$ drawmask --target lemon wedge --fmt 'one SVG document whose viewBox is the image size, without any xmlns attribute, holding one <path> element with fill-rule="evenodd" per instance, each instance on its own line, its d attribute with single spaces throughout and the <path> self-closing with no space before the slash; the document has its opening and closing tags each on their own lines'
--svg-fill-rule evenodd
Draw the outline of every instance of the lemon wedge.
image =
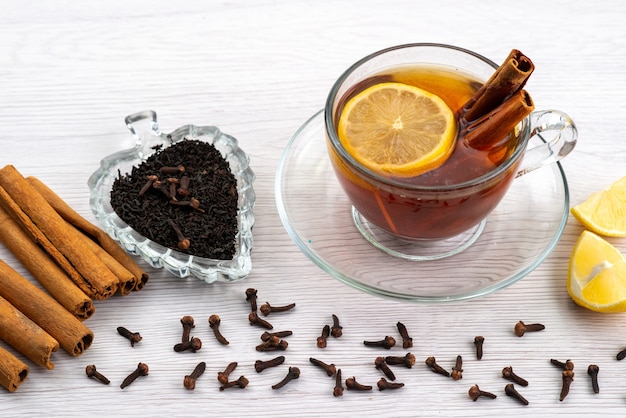
<svg viewBox="0 0 626 418">
<path fill-rule="evenodd" d="M 601 237 L 590 231 L 583 231 L 576 243 L 572 252 L 569 263 L 567 287 L 569 295 L 577 304 L 591 310 L 599 312 L 626 312 L 626 260 L 618 249 Z"/>
<path fill-rule="evenodd" d="M 626 236 L 626 177 L 623 177 L 612 184 L 609 188 L 593 194 L 585 201 L 574 207 L 571 210 L 572 215 L 588 229 L 596 233 L 607 236 L 620 237 Z"/>
<path fill-rule="evenodd" d="M 347 102 L 340 116 L 338 127 L 338 136 L 343 146 L 359 163 L 377 173 L 399 177 L 413 177 L 437 168 L 445 162 L 453 150 L 457 132 L 456 123 L 453 112 L 440 97 L 417 87 L 401 83 L 390 82 L 377 84 L 362 91 Z"/>
</svg>

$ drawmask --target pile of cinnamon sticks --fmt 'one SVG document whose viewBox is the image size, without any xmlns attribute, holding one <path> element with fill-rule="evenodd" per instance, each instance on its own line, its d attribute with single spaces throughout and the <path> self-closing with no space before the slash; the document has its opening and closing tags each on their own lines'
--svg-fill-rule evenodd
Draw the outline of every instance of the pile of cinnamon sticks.
<svg viewBox="0 0 626 418">
<path fill-rule="evenodd" d="M 73 356 L 80 356 L 91 344 L 95 335 L 82 322 L 95 314 L 93 300 L 104 300 L 116 294 L 126 295 L 143 288 L 149 277 L 120 246 L 103 231 L 78 214 L 47 186 L 34 177 L 25 178 L 15 167 L 8 165 L 0 170 L 0 240 L 46 291 L 44 291 L 0 259 L 0 338 L 34 363 L 52 370 L 51 354 L 60 347 Z M 10 352 L 0 347 L 0 385 L 14 392 L 29 374 L 29 367 Z"/>
</svg>

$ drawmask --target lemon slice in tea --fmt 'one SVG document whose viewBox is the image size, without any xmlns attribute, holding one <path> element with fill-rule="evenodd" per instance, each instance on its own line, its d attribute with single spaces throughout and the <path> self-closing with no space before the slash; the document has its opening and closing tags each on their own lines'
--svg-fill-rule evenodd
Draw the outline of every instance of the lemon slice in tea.
<svg viewBox="0 0 626 418">
<path fill-rule="evenodd" d="M 401 177 L 413 177 L 437 168 L 445 162 L 453 150 L 457 132 L 456 121 L 453 112 L 440 97 L 417 87 L 400 83 L 391 82 L 377 84 L 362 91 L 347 102 L 340 116 L 338 127 L 338 136 L 345 149 L 362 165 L 380 174 Z"/>
<path fill-rule="evenodd" d="M 587 200 L 571 209 L 572 215 L 582 223 L 587 228 L 592 231 L 602 235 L 619 237 L 626 236 L 626 176 L 615 182 L 608 188 L 599 192 L 592 194 Z"/>
<path fill-rule="evenodd" d="M 567 287 L 570 297 L 578 304 L 590 310 L 601 312 L 626 312 L 626 260 L 619 250 L 601 237 L 590 231 L 583 231 L 575 245 L 570 258 Z"/>
</svg>

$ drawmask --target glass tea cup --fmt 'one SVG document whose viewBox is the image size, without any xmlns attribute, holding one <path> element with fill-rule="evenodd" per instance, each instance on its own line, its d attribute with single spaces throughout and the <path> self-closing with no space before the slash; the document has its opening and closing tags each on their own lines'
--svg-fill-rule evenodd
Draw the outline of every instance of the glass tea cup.
<svg viewBox="0 0 626 418">
<path fill-rule="evenodd" d="M 474 158 L 451 158 L 440 167 L 427 175 L 431 178 L 424 182 L 420 178 L 406 179 L 382 175 L 360 164 L 343 146 L 337 134 L 339 117 L 346 101 L 357 92 L 378 82 L 397 81 L 413 83 L 425 68 L 429 71 L 459 74 L 466 78 L 468 87 L 475 89 L 489 78 L 498 67 L 495 63 L 471 51 L 449 45 L 421 43 L 396 46 L 376 52 L 358 61 L 342 74 L 332 87 L 326 102 L 324 115 L 327 147 L 336 176 L 353 207 L 353 219 L 361 234 L 374 245 L 392 255 L 408 259 L 423 260 L 444 258 L 460 252 L 476 241 L 484 227 L 488 215 L 499 203 L 515 178 L 563 158 L 576 146 L 577 130 L 572 120 L 565 114 L 556 110 L 535 111 L 519 123 L 511 135 L 512 146 L 505 157 L 474 178 L 461 177 L 482 164 L 481 159 L 492 160 L 488 150 Z M 446 100 L 454 113 L 468 98 L 460 90 L 451 92 Z M 528 143 L 538 138 L 540 143 L 529 148 Z M 448 84 L 444 76 L 440 83 Z"/>
</svg>

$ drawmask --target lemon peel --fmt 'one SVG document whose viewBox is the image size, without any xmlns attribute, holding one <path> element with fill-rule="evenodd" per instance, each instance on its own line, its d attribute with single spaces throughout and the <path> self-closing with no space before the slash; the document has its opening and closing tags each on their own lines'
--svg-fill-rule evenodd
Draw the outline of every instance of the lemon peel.
<svg viewBox="0 0 626 418">
<path fill-rule="evenodd" d="M 588 229 L 600 235 L 616 237 L 622 237 L 626 236 L 626 176 L 615 182 L 607 188 L 599 192 L 592 194 L 587 200 L 572 208 L 571 213 L 576 219 Z"/>
<path fill-rule="evenodd" d="M 626 312 L 626 260 L 619 250 L 607 241 L 593 232 L 584 230 L 578 239 L 571 254 L 568 270 L 567 290 L 571 298 L 579 305 L 591 310 L 599 312 Z"/>
</svg>

